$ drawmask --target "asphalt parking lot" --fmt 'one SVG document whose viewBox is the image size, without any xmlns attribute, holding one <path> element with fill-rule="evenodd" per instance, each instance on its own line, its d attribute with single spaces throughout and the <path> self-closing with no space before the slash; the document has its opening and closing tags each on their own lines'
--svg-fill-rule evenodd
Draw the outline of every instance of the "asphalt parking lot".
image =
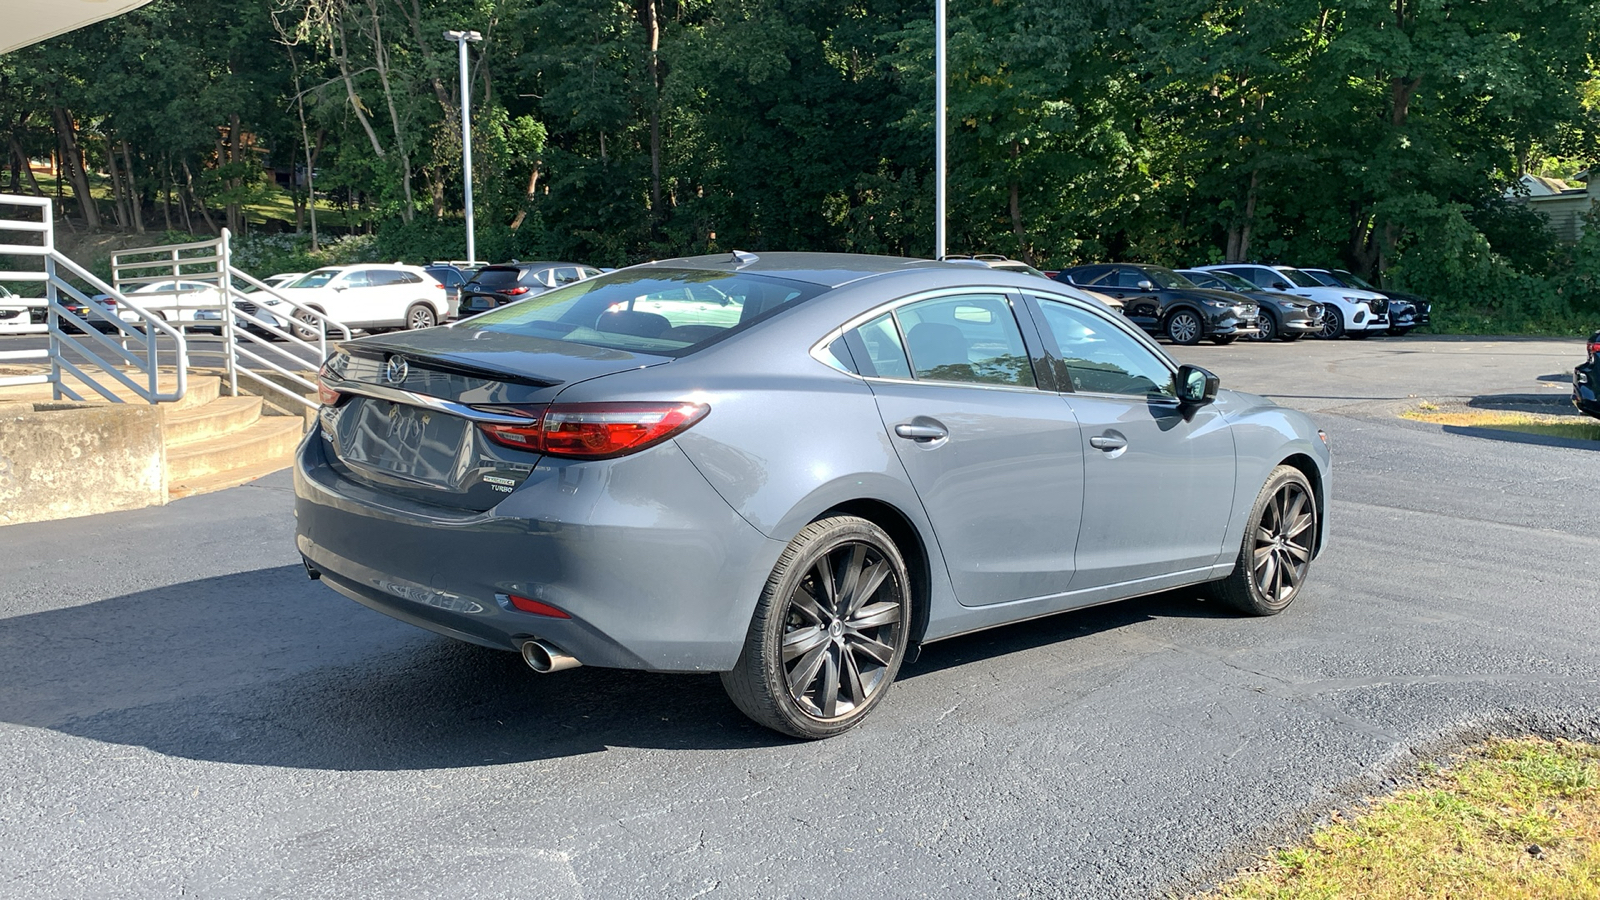
<svg viewBox="0 0 1600 900">
<path fill-rule="evenodd" d="M 1275 619 L 1240 619 L 1181 590 L 929 645 L 863 728 L 824 743 L 791 743 L 744 720 L 711 676 L 664 676 L 587 668 L 539 677 L 512 655 L 454 644 L 374 613 L 304 578 L 295 550 L 288 474 L 148 510 L 0 529 L 0 822 L 0 897 L 884 897 L 1163 897 L 1199 888 L 1434 755 L 1486 734 L 1536 732 L 1600 740 L 1600 621 L 1593 563 L 1600 548 L 1600 448 L 1400 421 L 1396 406 L 1422 399 L 1561 407 L 1582 342 L 1415 337 L 1178 348 L 1177 357 L 1216 370 L 1225 386 L 1264 393 L 1315 415 L 1334 446 L 1333 538 L 1296 605 Z"/>
</svg>

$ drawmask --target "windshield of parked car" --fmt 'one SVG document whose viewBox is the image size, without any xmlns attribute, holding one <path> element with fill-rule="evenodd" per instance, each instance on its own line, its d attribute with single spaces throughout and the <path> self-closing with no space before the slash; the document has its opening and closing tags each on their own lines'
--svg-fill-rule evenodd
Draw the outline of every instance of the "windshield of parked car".
<svg viewBox="0 0 1600 900">
<path fill-rule="evenodd" d="M 1297 269 L 1286 267 L 1275 269 L 1294 285 L 1301 287 L 1323 287 L 1323 284 L 1306 273 Z"/>
<path fill-rule="evenodd" d="M 1334 274 L 1343 282 L 1349 286 L 1361 289 L 1373 291 L 1379 290 L 1373 285 L 1359 276 L 1344 270 L 1336 270 Z"/>
<path fill-rule="evenodd" d="M 337 269 L 321 269 L 301 276 L 283 286 L 287 288 L 317 288 L 325 286 L 339 275 L 341 270 Z"/>
<path fill-rule="evenodd" d="M 455 326 L 460 332 L 482 330 L 562 340 L 611 349 L 676 357 L 822 292 L 821 286 L 755 274 L 639 267 L 575 283 L 471 318 Z"/>
<path fill-rule="evenodd" d="M 1152 266 L 1148 266 L 1141 269 L 1149 279 L 1162 289 L 1192 289 L 1198 287 L 1193 282 L 1173 270 Z"/>
<path fill-rule="evenodd" d="M 1253 292 L 1261 289 L 1248 280 L 1233 273 L 1221 271 L 1212 271 L 1204 273 L 1223 283 L 1230 290 L 1240 292 Z"/>
</svg>

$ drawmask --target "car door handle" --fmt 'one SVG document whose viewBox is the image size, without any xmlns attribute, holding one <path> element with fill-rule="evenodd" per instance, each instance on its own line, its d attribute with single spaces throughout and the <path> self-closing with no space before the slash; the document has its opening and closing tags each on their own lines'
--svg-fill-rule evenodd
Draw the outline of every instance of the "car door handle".
<svg viewBox="0 0 1600 900">
<path fill-rule="evenodd" d="M 948 437 L 948 432 L 943 426 L 924 423 L 903 423 L 895 426 L 894 431 L 900 437 L 922 442 L 939 440 Z"/>
<path fill-rule="evenodd" d="M 1089 438 L 1089 443 L 1092 448 L 1104 451 L 1113 451 L 1123 449 L 1128 445 L 1124 437 L 1109 433 Z"/>
</svg>

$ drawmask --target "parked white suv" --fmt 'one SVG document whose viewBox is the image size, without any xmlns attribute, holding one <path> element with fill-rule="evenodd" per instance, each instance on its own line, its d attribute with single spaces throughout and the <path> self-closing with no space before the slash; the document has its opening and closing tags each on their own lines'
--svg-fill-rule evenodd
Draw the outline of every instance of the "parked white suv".
<svg viewBox="0 0 1600 900">
<path fill-rule="evenodd" d="M 42 305 L 33 305 L 13 293 L 3 285 L 0 285 L 0 334 L 44 333 L 48 330 L 45 318 L 45 310 Z M 35 304 L 39 304 L 43 301 L 31 301 Z"/>
<path fill-rule="evenodd" d="M 165 280 L 141 285 L 121 291 L 129 300 L 166 322 L 185 325 L 220 321 L 222 302 L 221 292 L 216 285 L 204 282 L 183 280 Z M 141 323 L 144 317 L 129 310 L 119 310 L 119 318 L 126 322 Z"/>
<path fill-rule="evenodd" d="M 275 288 L 274 292 L 322 312 L 330 319 L 350 327 L 371 331 L 390 329 L 417 329 L 431 327 L 445 320 L 447 309 L 446 291 L 443 285 L 421 267 L 397 264 L 360 264 L 317 269 Z M 310 318 L 262 292 L 250 298 L 279 319 L 296 318 L 306 322 Z"/>
<path fill-rule="evenodd" d="M 1223 264 L 1195 267 L 1202 271 L 1223 271 L 1242 277 L 1264 290 L 1287 293 L 1317 301 L 1324 306 L 1324 323 L 1321 337 L 1332 338 L 1346 335 L 1352 338 L 1364 338 L 1373 333 L 1385 332 L 1388 328 L 1387 297 L 1375 292 L 1339 287 L 1328 287 L 1305 273 L 1291 267 L 1254 264 Z"/>
</svg>

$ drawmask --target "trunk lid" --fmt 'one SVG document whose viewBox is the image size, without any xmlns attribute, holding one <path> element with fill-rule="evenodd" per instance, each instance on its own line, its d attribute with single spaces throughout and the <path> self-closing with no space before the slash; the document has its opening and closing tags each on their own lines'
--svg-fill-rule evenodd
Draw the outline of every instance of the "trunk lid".
<svg viewBox="0 0 1600 900">
<path fill-rule="evenodd" d="M 473 422 L 474 415 L 519 415 L 512 407 L 535 408 L 549 403 L 569 385 L 616 372 L 662 364 L 671 358 L 486 330 L 466 332 L 437 328 L 362 339 L 341 345 L 342 362 L 328 383 L 343 395 L 339 404 L 319 411 L 320 431 L 329 460 L 341 473 L 372 488 L 447 507 L 482 511 L 489 509 L 523 482 L 540 459 L 539 453 L 510 448 L 489 440 Z"/>
</svg>

